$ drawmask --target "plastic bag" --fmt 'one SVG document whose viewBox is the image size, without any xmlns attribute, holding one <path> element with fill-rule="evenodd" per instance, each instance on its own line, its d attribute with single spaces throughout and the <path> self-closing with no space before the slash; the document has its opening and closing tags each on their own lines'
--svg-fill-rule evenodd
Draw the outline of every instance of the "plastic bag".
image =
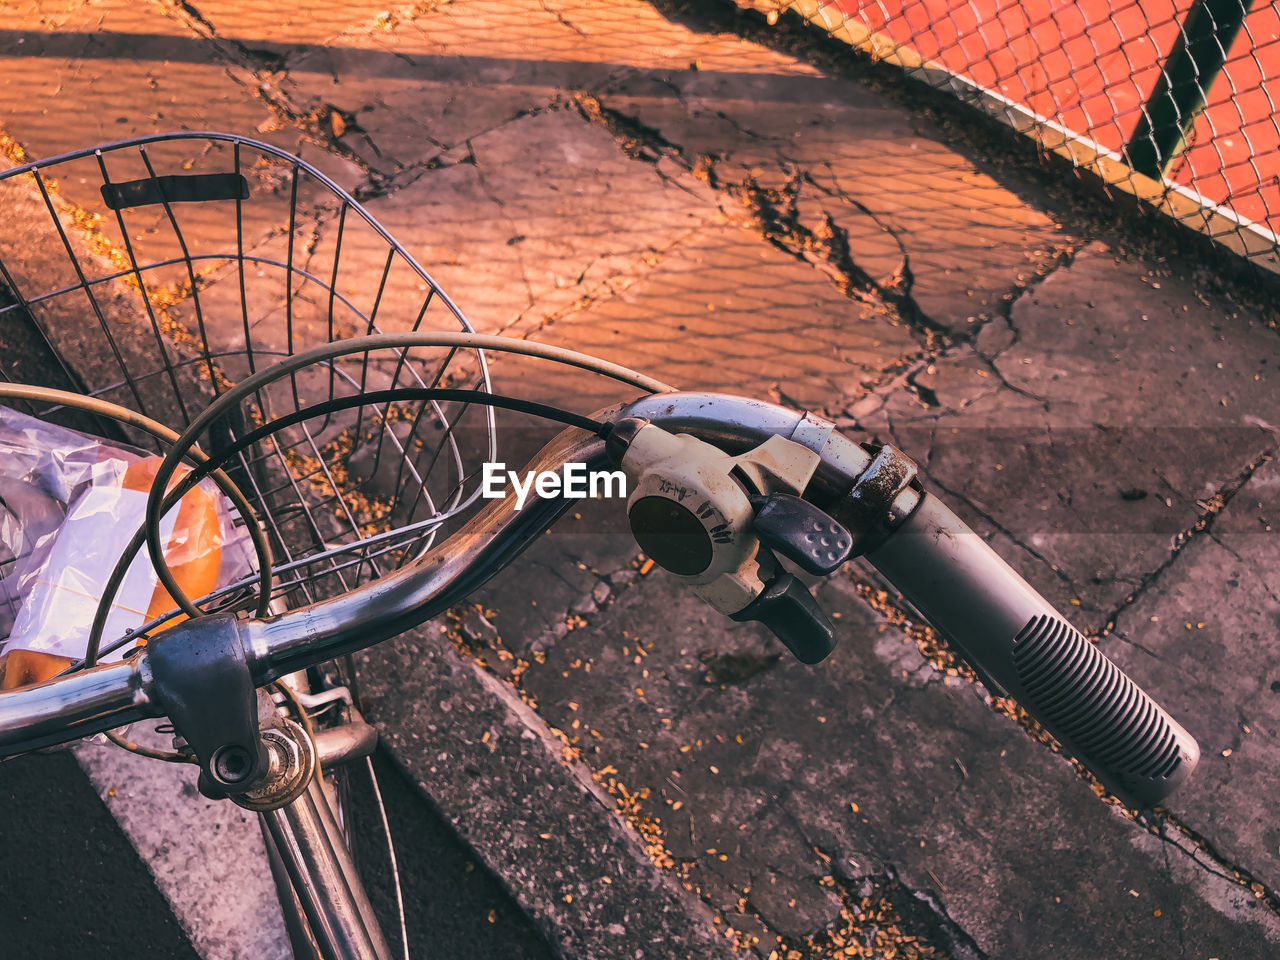
<svg viewBox="0 0 1280 960">
<path fill-rule="evenodd" d="M 90 627 L 106 582 L 126 544 L 143 522 L 148 491 L 161 458 L 47 423 L 0 406 L 0 636 L 6 637 L 0 650 L 6 688 L 19 680 L 41 679 L 85 654 Z M 184 592 L 195 599 L 243 576 L 253 567 L 245 529 L 237 525 L 217 487 L 205 480 L 162 520 L 161 537 L 166 558 Z M 135 557 L 114 599 L 103 636 L 106 644 L 176 606 L 158 580 L 144 547 Z M 126 647 L 104 660 L 123 657 Z"/>
</svg>

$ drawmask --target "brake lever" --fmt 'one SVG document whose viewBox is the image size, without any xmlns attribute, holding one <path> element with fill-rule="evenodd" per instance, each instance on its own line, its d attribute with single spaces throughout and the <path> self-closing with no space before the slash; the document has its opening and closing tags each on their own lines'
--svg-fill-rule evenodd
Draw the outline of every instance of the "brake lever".
<svg viewBox="0 0 1280 960">
<path fill-rule="evenodd" d="M 763 592 L 744 608 L 729 617 L 736 622 L 757 621 L 768 627 L 783 644 L 803 663 L 811 665 L 821 662 L 835 649 L 835 625 L 805 585 L 789 573 L 782 572 L 768 582 Z"/>
</svg>

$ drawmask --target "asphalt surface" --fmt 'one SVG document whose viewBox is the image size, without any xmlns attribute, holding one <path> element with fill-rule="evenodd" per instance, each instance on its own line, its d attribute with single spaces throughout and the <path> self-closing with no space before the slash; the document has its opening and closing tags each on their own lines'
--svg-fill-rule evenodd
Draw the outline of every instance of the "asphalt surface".
<svg viewBox="0 0 1280 960">
<path fill-rule="evenodd" d="M 198 956 L 152 882 L 151 875 L 69 752 L 21 757 L 0 765 L 0 866 L 0 940 L 3 956 L 48 960 L 68 958 L 145 958 L 157 960 L 198 960 Z"/>
<path fill-rule="evenodd" d="M 3 956 L 45 960 L 130 957 L 151 960 L 198 960 L 198 956 L 132 846 L 69 752 L 20 756 L 0 766 L 0 884 L 0 940 Z M 379 754 L 374 763 L 394 838 L 405 904 L 411 955 L 443 960 L 462 960 L 480 955 L 523 960 L 550 960 L 554 955 L 504 889 L 392 763 Z M 352 819 L 353 842 L 370 895 L 394 949 L 399 949 L 398 921 L 380 821 L 368 790 L 359 790 Z"/>
<path fill-rule="evenodd" d="M 473 960 L 477 957 L 501 957 L 510 960 L 552 960 L 556 956 L 499 882 L 458 837 L 453 829 L 382 751 L 375 758 L 375 768 L 394 841 L 405 910 L 406 927 L 412 956 L 444 960 Z M 398 947 L 399 933 L 394 890 L 385 852 L 385 838 L 377 811 L 367 791 L 356 793 L 352 828 L 353 844 L 369 895 L 394 950 Z"/>
</svg>

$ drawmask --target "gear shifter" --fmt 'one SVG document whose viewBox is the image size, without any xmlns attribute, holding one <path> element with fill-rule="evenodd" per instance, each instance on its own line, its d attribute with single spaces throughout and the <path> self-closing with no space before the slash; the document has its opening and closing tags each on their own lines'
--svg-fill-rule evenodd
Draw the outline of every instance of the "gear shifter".
<svg viewBox="0 0 1280 960">
<path fill-rule="evenodd" d="M 652 560 L 686 581 L 707 602 L 736 621 L 758 620 L 770 629 L 803 663 L 814 664 L 825 658 L 834 648 L 834 626 L 803 583 L 782 569 L 773 553 L 791 560 L 808 573 L 822 575 L 836 570 L 850 555 L 854 541 L 849 531 L 818 508 L 800 498 L 820 458 L 812 451 L 779 435 L 737 457 L 688 435 L 673 435 L 643 421 L 625 420 L 617 422 L 606 444 L 612 458 L 627 472 L 632 486 L 627 512 L 635 539 Z"/>
<path fill-rule="evenodd" d="M 807 573 L 825 576 L 835 571 L 848 560 L 853 546 L 853 537 L 846 528 L 817 507 L 801 498 L 788 494 L 775 493 L 765 496 L 760 495 L 749 497 L 755 512 L 754 531 L 764 545 L 795 563 Z"/>
</svg>

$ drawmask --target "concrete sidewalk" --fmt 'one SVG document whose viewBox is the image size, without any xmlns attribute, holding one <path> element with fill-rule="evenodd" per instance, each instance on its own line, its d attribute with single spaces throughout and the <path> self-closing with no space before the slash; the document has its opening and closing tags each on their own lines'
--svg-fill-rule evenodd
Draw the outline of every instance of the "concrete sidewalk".
<svg viewBox="0 0 1280 960">
<path fill-rule="evenodd" d="M 1280 347 L 1270 316 L 1087 203 L 993 150 L 953 115 L 921 107 L 887 75 L 855 67 L 726 5 L 455 0 L 394 7 L 338 0 L 279 10 L 241 0 L 149 5 L 109 0 L 78 5 L 17 4 L 0 11 L 0 125 L 29 156 L 45 156 L 97 141 L 169 129 L 231 129 L 294 149 L 357 192 L 480 328 L 569 346 L 627 364 L 681 386 L 752 394 L 823 412 L 852 433 L 894 440 L 920 463 L 934 489 L 1197 736 L 1205 753 L 1198 775 L 1162 809 L 1138 822 L 1105 803 L 1009 704 L 989 701 L 933 635 L 861 568 L 829 579 L 818 595 L 842 624 L 842 647 L 820 668 L 801 667 L 756 629 L 729 624 L 640 562 L 618 519 L 596 504 L 565 522 L 477 598 L 482 607 L 366 653 L 365 690 L 398 758 L 568 958 L 775 955 L 792 960 L 848 956 L 1040 958 L 1262 958 L 1280 952 L 1280 827 L 1272 811 L 1280 749 L 1280 585 L 1275 537 Z M 586 409 L 615 398 L 584 378 L 534 379 L 518 364 L 494 363 L 497 388 Z"/>
</svg>

